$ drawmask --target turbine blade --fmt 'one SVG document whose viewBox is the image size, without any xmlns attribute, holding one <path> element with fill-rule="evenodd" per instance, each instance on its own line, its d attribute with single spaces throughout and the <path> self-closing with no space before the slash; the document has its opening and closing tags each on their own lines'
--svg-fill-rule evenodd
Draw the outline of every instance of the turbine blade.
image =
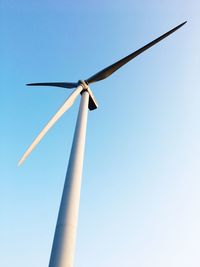
<svg viewBox="0 0 200 267">
<path fill-rule="evenodd" d="M 149 43 L 141 48 L 132 53 L 125 57 L 113 64 L 105 68 L 99 72 L 87 79 L 86 81 L 88 84 L 96 82 L 104 79 L 111 75 L 114 72 L 124 65 L 137 56 L 145 51 L 171 34 L 177 30 L 184 25 L 187 21 L 185 21 L 185 22 L 177 26 L 159 37 Z"/>
<path fill-rule="evenodd" d="M 33 142 L 28 148 L 21 158 L 18 164 L 18 166 L 21 165 L 28 156 L 49 130 L 57 121 L 73 104 L 75 100 L 79 94 L 83 90 L 82 86 L 78 86 L 77 89 L 72 92 L 72 93 L 60 108 L 56 113 L 50 120 L 47 124 L 39 134 Z"/>
<path fill-rule="evenodd" d="M 77 83 L 65 82 L 43 82 L 41 83 L 30 83 L 26 85 L 29 86 L 53 86 L 57 87 L 70 88 L 70 89 L 73 88 L 77 87 L 78 85 Z"/>
</svg>

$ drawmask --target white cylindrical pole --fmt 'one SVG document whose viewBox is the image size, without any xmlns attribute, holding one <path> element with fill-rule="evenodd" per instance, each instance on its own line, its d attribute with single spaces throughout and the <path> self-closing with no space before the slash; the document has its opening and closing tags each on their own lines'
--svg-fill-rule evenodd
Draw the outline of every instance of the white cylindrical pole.
<svg viewBox="0 0 200 267">
<path fill-rule="evenodd" d="M 81 182 L 85 143 L 87 120 L 89 98 L 89 94 L 87 91 L 83 91 L 81 98 L 81 101 L 76 125 L 72 147 L 64 186 L 57 222 L 54 238 L 51 254 L 50 260 L 49 267 L 72 267 L 73 263 L 74 253 L 75 249 L 76 231 L 78 219 L 79 202 L 80 196 Z"/>
</svg>

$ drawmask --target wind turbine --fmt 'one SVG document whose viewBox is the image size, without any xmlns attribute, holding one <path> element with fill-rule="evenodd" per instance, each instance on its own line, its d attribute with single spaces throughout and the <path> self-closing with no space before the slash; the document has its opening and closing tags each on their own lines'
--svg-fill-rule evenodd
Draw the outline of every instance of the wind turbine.
<svg viewBox="0 0 200 267">
<path fill-rule="evenodd" d="M 56 122 L 73 104 L 80 93 L 81 95 L 81 100 L 75 130 L 70 156 L 68 166 L 64 187 L 58 216 L 50 258 L 49 267 L 72 267 L 74 255 L 75 247 L 76 232 L 78 217 L 79 203 L 80 197 L 81 181 L 83 162 L 87 120 L 88 109 L 93 110 L 98 107 L 97 103 L 91 90 L 89 84 L 105 79 L 113 73 L 131 60 L 168 36 L 183 26 L 187 21 L 177 26 L 146 45 L 111 65 L 107 67 L 85 80 L 81 80 L 75 83 L 69 82 L 56 82 L 34 83 L 26 84 L 29 86 L 53 86 L 67 88 L 71 89 L 76 88 L 56 113 L 50 120 L 26 151 L 20 160 L 18 165 L 22 164 L 23 162 L 48 131 Z"/>
</svg>

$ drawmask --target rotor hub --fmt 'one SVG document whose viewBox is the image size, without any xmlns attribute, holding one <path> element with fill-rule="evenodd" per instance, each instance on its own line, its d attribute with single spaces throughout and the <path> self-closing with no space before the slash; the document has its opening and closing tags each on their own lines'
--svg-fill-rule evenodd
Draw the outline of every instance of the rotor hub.
<svg viewBox="0 0 200 267">
<path fill-rule="evenodd" d="M 98 105 L 94 96 L 90 88 L 89 87 L 87 82 L 83 80 L 79 80 L 78 82 L 78 86 L 82 86 L 83 89 L 80 94 L 81 94 L 86 91 L 89 93 L 89 103 L 88 108 L 91 110 L 97 109 Z"/>
<path fill-rule="evenodd" d="M 87 82 L 83 80 L 79 80 L 78 83 L 79 86 L 80 84 L 83 88 L 83 90 L 87 90 L 89 87 Z"/>
</svg>

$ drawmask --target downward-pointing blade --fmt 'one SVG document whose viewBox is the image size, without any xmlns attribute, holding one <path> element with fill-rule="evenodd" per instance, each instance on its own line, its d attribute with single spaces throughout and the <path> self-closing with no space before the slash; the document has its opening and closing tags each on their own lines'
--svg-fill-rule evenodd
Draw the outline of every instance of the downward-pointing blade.
<svg viewBox="0 0 200 267">
<path fill-rule="evenodd" d="M 78 86 L 77 89 L 72 92 L 72 93 L 60 108 L 43 129 L 36 138 L 23 155 L 18 164 L 18 166 L 21 165 L 28 156 L 49 130 L 57 121 L 73 104 L 75 100 L 79 94 L 83 89 L 82 86 Z"/>
<path fill-rule="evenodd" d="M 65 82 L 43 82 L 41 83 L 30 83 L 26 85 L 29 86 L 52 86 L 66 88 L 71 88 L 69 89 L 77 87 L 77 83 Z"/>
<path fill-rule="evenodd" d="M 146 45 L 132 53 L 125 57 L 113 64 L 104 69 L 87 79 L 86 81 L 88 84 L 102 80 L 106 78 L 121 67 L 140 54 L 165 38 L 177 30 L 181 27 L 187 22 L 185 20 L 185 22 L 181 24 L 164 34 Z"/>
</svg>

